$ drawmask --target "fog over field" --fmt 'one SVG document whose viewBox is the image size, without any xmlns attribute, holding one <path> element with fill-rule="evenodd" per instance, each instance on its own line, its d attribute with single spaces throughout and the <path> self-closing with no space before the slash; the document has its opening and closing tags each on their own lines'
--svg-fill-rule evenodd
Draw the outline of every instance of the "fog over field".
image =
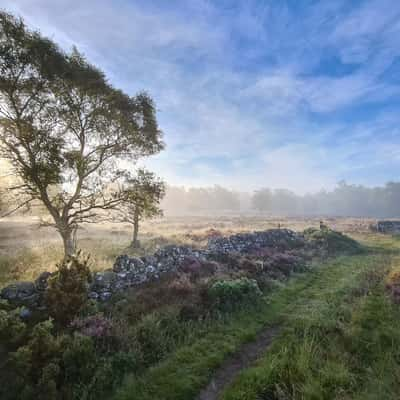
<svg viewBox="0 0 400 400">
<path fill-rule="evenodd" d="M 166 195 L 161 204 L 166 215 L 191 215 L 211 213 L 217 215 L 233 213 L 270 215 L 271 216 L 304 216 L 325 217 L 329 216 L 387 218 L 400 216 L 400 183 L 392 182 L 380 187 L 368 187 L 341 182 L 331 191 L 322 190 L 317 192 L 300 195 L 287 189 L 260 189 L 254 192 L 241 192 L 224 188 L 220 186 L 197 188 L 173 187 L 167 186 Z"/>
</svg>

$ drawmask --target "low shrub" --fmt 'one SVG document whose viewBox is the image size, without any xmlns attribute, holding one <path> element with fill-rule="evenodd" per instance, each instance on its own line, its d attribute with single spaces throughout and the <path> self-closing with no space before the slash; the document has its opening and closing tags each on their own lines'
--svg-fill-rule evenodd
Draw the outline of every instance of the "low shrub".
<svg viewBox="0 0 400 400">
<path fill-rule="evenodd" d="M 2 359 L 0 363 L 0 399 L 5 400 L 32 400 L 36 399 L 53 400 L 103 399 L 121 380 L 124 374 L 137 368 L 138 357 L 132 353 L 116 351 L 111 352 L 99 351 L 96 344 L 96 337 L 76 332 L 57 334 L 51 320 L 42 321 L 31 327 L 22 322 L 16 311 L 10 311 L 0 310 L 0 331 Z"/>
<path fill-rule="evenodd" d="M 1 373 L 0 397 L 3 399 L 14 399 L 18 398 L 28 400 L 37 398 L 44 399 L 57 399 L 62 398 L 61 394 L 58 389 L 66 383 L 68 372 L 68 365 L 63 362 L 63 355 L 71 351 L 74 339 L 70 338 L 68 344 L 65 335 L 57 336 L 53 334 L 53 323 L 49 320 L 37 324 L 33 327 L 30 333 L 26 335 L 26 340 L 14 351 L 8 351 Z M 86 358 L 83 363 L 74 365 L 79 371 L 76 373 L 81 381 L 84 375 L 80 368 L 91 368 L 87 364 Z M 82 345 L 78 350 L 82 355 Z M 90 349 L 87 354 L 94 354 Z M 12 318 L 12 314 L 8 317 Z"/>
<path fill-rule="evenodd" d="M 248 278 L 241 278 L 229 281 L 225 280 L 216 282 L 212 284 L 208 291 L 208 295 L 211 301 L 211 304 L 214 310 L 221 312 L 229 312 L 241 306 L 253 303 L 261 298 L 262 293 L 256 281 Z"/>
<path fill-rule="evenodd" d="M 88 285 L 91 279 L 91 275 L 88 263 L 88 258 L 82 260 L 79 255 L 75 257 L 72 256 L 57 266 L 58 270 L 56 274 L 48 279 L 48 287 L 45 296 L 45 301 L 50 315 L 59 325 L 64 326 L 68 324 L 78 313 L 83 307 L 87 301 L 88 295 Z"/>
</svg>

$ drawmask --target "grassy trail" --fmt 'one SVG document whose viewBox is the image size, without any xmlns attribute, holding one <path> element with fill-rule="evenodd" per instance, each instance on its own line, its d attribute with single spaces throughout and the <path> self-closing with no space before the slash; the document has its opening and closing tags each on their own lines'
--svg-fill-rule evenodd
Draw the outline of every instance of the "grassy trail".
<svg viewBox="0 0 400 400">
<path fill-rule="evenodd" d="M 202 389 L 196 400 L 217 400 L 225 388 L 230 385 L 239 373 L 243 370 L 250 367 L 254 362 L 267 352 L 271 344 L 279 333 L 281 328 L 277 327 L 273 327 L 267 326 L 262 332 L 258 334 L 256 340 L 245 344 L 234 354 L 230 357 L 226 359 L 213 376 L 207 386 Z"/>
<path fill-rule="evenodd" d="M 286 286 L 276 290 L 258 307 L 238 313 L 223 321 L 216 322 L 208 333 L 193 343 L 179 349 L 165 360 L 152 368 L 139 377 L 129 376 L 114 398 L 120 400 L 193 400 L 207 384 L 221 365 L 245 343 L 255 341 L 258 334 L 271 326 L 281 326 L 283 333 L 273 344 L 271 350 L 259 362 L 257 366 L 244 371 L 234 383 L 223 394 L 224 400 L 265 399 L 310 399 L 353 398 L 354 389 L 361 378 L 360 365 L 353 359 L 357 357 L 357 349 L 347 349 L 347 341 L 354 342 L 348 331 L 362 329 L 353 322 L 354 317 L 362 320 L 362 315 L 368 312 L 371 293 L 382 293 L 381 282 L 389 264 L 395 259 L 397 252 L 393 250 L 397 243 L 385 243 L 376 252 L 355 256 L 343 256 L 319 265 L 311 272 L 291 280 Z M 394 313 L 385 297 L 380 294 L 379 312 Z M 393 330 L 399 323 L 393 325 L 391 335 L 396 336 Z M 357 346 L 361 346 L 364 342 L 360 339 Z M 345 330 L 347 337 L 341 338 Z M 367 350 L 360 348 L 363 355 Z M 374 316 L 379 324 L 378 316 Z M 392 315 L 384 317 L 391 319 Z"/>
<path fill-rule="evenodd" d="M 269 352 L 257 362 L 257 365 L 242 372 L 236 380 L 219 398 L 223 400 L 279 400 L 338 399 L 394 400 L 400 398 L 400 306 L 393 303 L 385 291 L 384 280 L 390 270 L 399 268 L 398 240 L 394 240 L 390 245 L 386 239 L 378 254 L 356 257 L 343 258 L 335 262 L 324 274 L 323 279 L 316 279 L 310 287 L 302 293 L 297 304 L 286 316 L 286 332 L 274 342 Z"/>
</svg>

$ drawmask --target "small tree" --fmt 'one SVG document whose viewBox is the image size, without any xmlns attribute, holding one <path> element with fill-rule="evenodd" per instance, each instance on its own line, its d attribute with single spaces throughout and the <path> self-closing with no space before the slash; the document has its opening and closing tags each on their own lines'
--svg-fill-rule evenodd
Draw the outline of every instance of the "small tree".
<svg viewBox="0 0 400 400">
<path fill-rule="evenodd" d="M 162 211 L 159 206 L 161 201 L 165 194 L 165 185 L 163 181 L 150 172 L 143 169 L 139 169 L 135 177 L 128 178 L 126 186 L 123 191 L 123 200 L 121 204 L 118 208 L 117 221 L 126 222 L 133 225 L 133 233 L 131 246 L 135 248 L 139 247 L 138 235 L 139 229 L 139 223 L 142 219 L 151 218 L 162 215 Z"/>
<path fill-rule="evenodd" d="M 147 94 L 141 93 L 134 97 L 130 97 L 110 85 L 101 71 L 89 64 L 76 49 L 69 54 L 64 53 L 51 41 L 34 32 L 28 30 L 22 21 L 4 12 L 0 12 L 0 145 L 1 155 L 10 161 L 15 174 L 23 182 L 12 189 L 24 196 L 20 206 L 38 200 L 43 203 L 52 218 L 51 225 L 57 229 L 64 243 L 65 257 L 75 253 L 74 233 L 81 222 L 96 222 L 120 203 L 122 192 L 118 189 L 110 192 L 107 188 L 122 178 L 121 159 L 134 163 L 141 157 L 157 153 L 163 148 L 160 131 L 157 125 L 154 102 Z"/>
<path fill-rule="evenodd" d="M 88 296 L 88 286 L 91 280 L 91 275 L 88 263 L 88 258 L 82 258 L 78 252 L 77 256 L 71 256 L 58 265 L 58 272 L 49 278 L 48 286 L 45 297 L 46 303 L 50 314 L 58 324 L 65 325 L 72 320 L 86 303 Z"/>
</svg>

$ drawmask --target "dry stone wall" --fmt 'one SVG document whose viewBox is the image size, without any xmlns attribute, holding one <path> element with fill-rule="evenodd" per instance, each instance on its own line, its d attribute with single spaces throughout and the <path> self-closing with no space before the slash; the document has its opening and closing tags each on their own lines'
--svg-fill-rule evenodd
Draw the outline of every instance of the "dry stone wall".
<svg viewBox="0 0 400 400">
<path fill-rule="evenodd" d="M 373 226 L 373 230 L 375 230 L 380 233 L 391 234 L 400 234 L 400 220 L 382 220 L 377 222 L 375 226 Z"/>
<path fill-rule="evenodd" d="M 152 255 L 143 257 L 130 257 L 126 255 L 122 255 L 117 258 L 112 268 L 104 271 L 95 273 L 89 288 L 89 298 L 106 302 L 114 293 L 158 279 L 164 274 L 200 270 L 204 264 L 210 266 L 210 262 L 217 261 L 228 255 L 232 257 L 259 252 L 263 249 L 275 250 L 297 248 L 305 245 L 305 240 L 303 235 L 290 230 L 282 229 L 273 229 L 265 231 L 233 235 L 228 237 L 211 237 L 206 248 L 201 250 L 186 246 L 176 246 L 172 245 L 161 248 Z M 43 307 L 43 295 L 47 285 L 47 280 L 52 274 L 48 272 L 44 272 L 33 282 L 17 282 L 2 289 L 0 298 L 4 299 L 16 306 L 24 306 L 27 310 Z"/>
</svg>

